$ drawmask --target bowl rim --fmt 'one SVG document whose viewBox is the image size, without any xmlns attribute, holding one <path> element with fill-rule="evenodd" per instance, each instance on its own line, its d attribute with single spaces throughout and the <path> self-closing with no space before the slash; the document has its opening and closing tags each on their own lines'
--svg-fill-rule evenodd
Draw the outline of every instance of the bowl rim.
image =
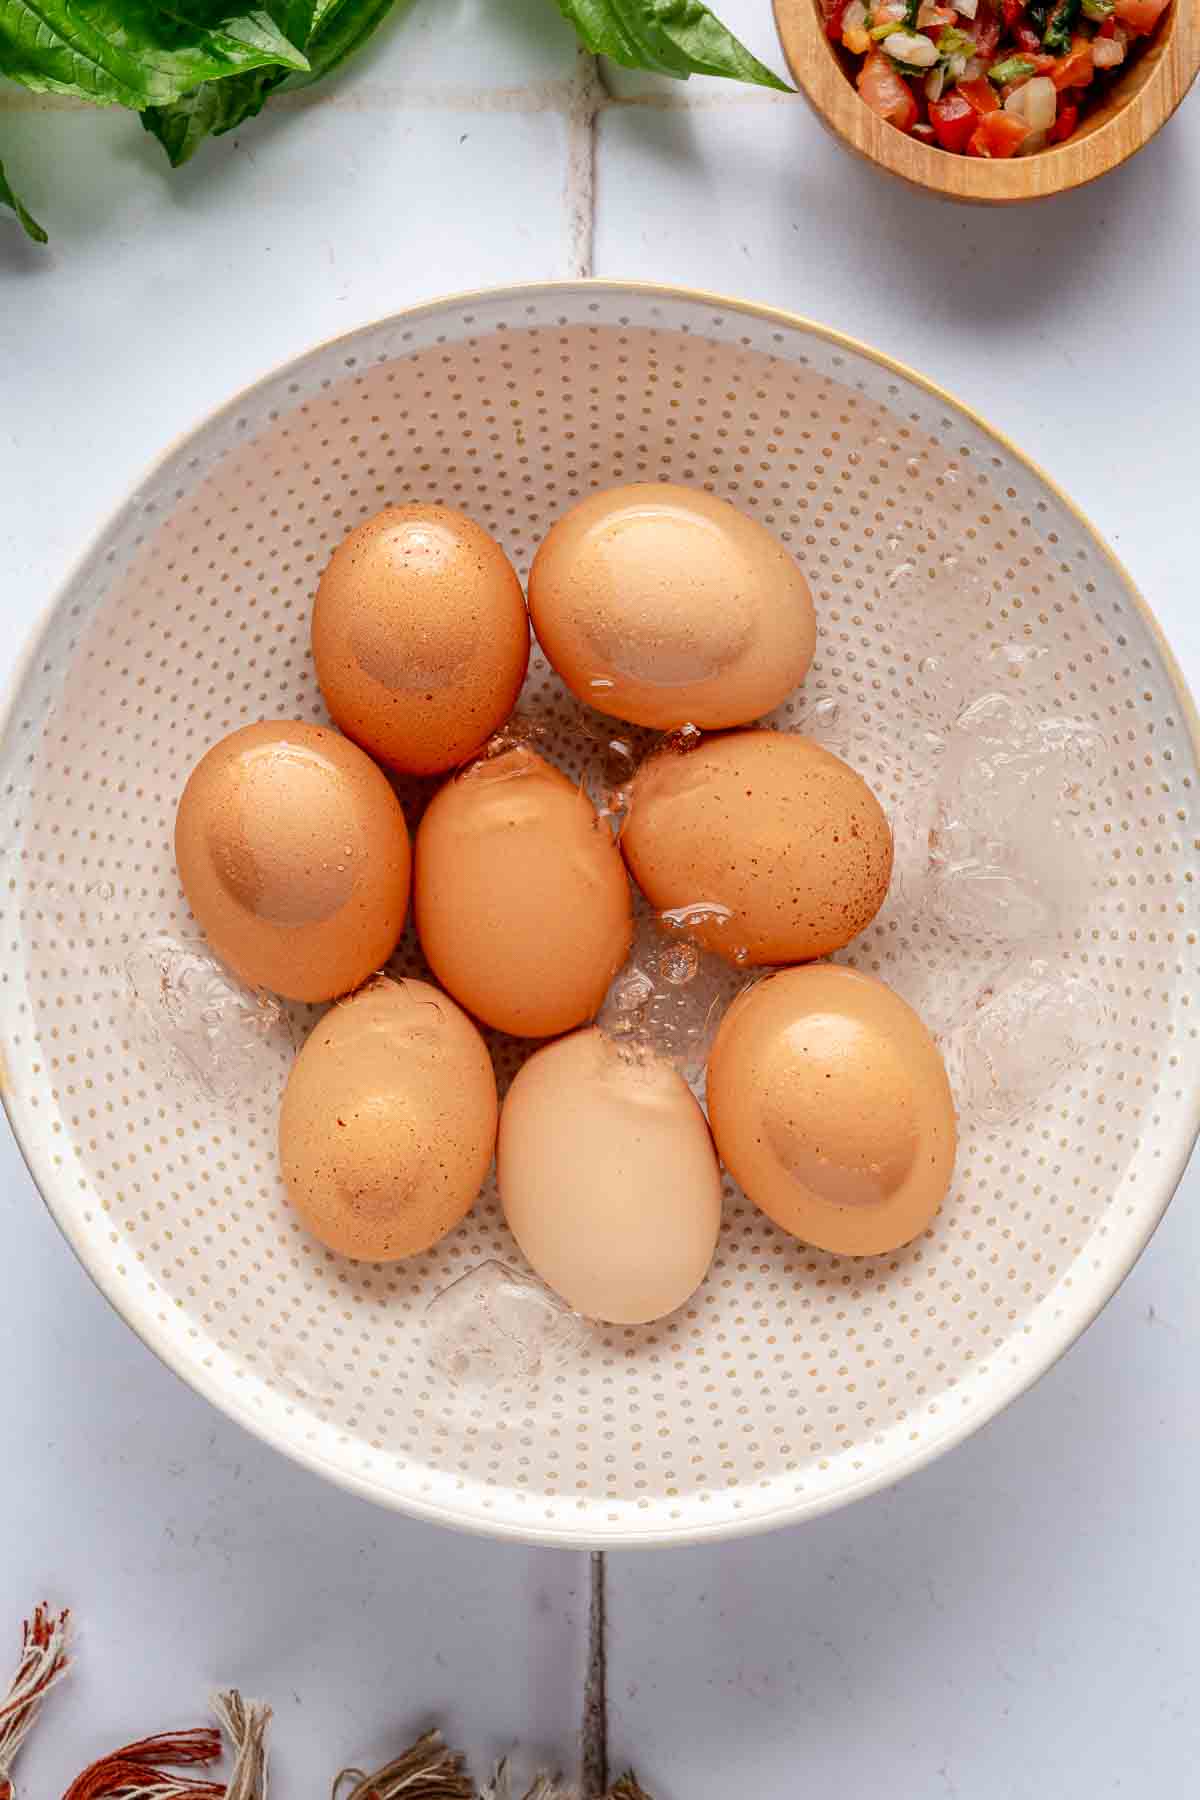
<svg viewBox="0 0 1200 1800">
<path fill-rule="evenodd" d="M 1096 130 L 1039 152 L 1035 157 L 989 160 L 951 153 L 902 133 L 869 110 L 842 69 L 818 17 L 818 0 L 772 0 L 777 33 L 788 69 L 823 124 L 849 149 L 888 173 L 943 198 L 983 204 L 1012 204 L 1074 191 L 1120 166 L 1148 144 L 1181 104 L 1200 70 L 1200 0 L 1174 0 L 1147 50 L 1155 53 L 1155 64 L 1143 85 Z"/>
<path fill-rule="evenodd" d="M 353 1495 L 419 1520 L 507 1542 L 575 1549 L 669 1548 L 752 1536 L 819 1517 L 898 1483 L 976 1434 L 1036 1384 L 1092 1324 L 1135 1266 L 1175 1194 L 1200 1133 L 1200 1087 L 1180 1114 L 1172 1154 L 1164 1158 L 1159 1194 L 1118 1261 L 1047 1329 L 1044 1351 L 1008 1390 L 985 1397 L 966 1419 L 883 1468 L 831 1495 L 780 1504 L 766 1511 L 713 1522 L 607 1532 L 516 1523 L 395 1492 L 284 1437 L 271 1424 L 202 1366 L 184 1364 L 150 1326 L 133 1320 L 120 1302 L 118 1284 L 91 1263 L 81 1234 L 73 1229 L 69 1207 L 56 1205 L 57 1180 L 50 1170 L 40 1174 L 10 1085 L 0 1078 L 0 1100 L 36 1190 L 82 1268 L 124 1323 L 171 1372 L 228 1417 L 280 1454 Z M 136 497 L 183 448 L 223 419 L 234 419 L 250 398 L 315 356 L 349 345 L 367 332 L 472 304 L 530 301 L 566 293 L 628 295 L 708 306 L 807 333 L 873 362 L 961 414 L 1039 480 L 1076 521 L 1125 587 L 1149 632 L 1179 704 L 1195 760 L 1200 768 L 1200 712 L 1160 624 L 1126 568 L 1086 516 L 1042 468 L 971 407 L 909 366 L 841 331 L 779 307 L 684 286 L 604 277 L 500 285 L 438 296 L 334 335 L 283 361 L 207 413 L 152 460 L 73 562 L 27 636 L 0 701 L 0 745 L 11 737 L 19 699 L 62 606 Z"/>
</svg>

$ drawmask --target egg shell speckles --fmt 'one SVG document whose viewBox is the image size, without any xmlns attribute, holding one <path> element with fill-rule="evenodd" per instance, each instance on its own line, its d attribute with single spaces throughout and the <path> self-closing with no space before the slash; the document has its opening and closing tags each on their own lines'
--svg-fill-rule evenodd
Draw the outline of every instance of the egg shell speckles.
<svg viewBox="0 0 1200 1800">
<path fill-rule="evenodd" d="M 657 910 L 703 906 L 730 915 L 726 923 L 700 920 L 694 932 L 706 947 L 728 956 L 736 949 L 750 966 L 808 961 L 844 946 L 871 922 L 886 898 L 892 868 L 893 842 L 887 819 L 868 785 L 841 759 L 799 734 L 760 730 L 712 737 L 686 753 L 668 747 L 645 763 L 635 778 L 621 845 L 634 879 Z"/>
<path fill-rule="evenodd" d="M 739 997 L 722 1022 L 708 1063 L 707 1096 L 711 1126 L 721 1157 L 748 1197 L 785 1231 L 825 1251 L 850 1255 L 880 1254 L 909 1242 L 929 1225 L 949 1188 L 957 1149 L 953 1098 L 940 1053 L 916 1013 L 885 983 L 836 964 L 817 964 L 773 974 Z"/>
<path fill-rule="evenodd" d="M 551 663 L 577 697 L 611 715 L 652 729 L 671 730 L 689 722 L 707 729 L 744 724 L 775 708 L 803 680 L 814 654 L 816 630 L 812 597 L 802 572 L 785 547 L 759 522 L 712 494 L 671 483 L 640 483 L 594 493 L 576 505 L 552 527 L 535 558 L 529 579 L 529 603 L 535 631 Z"/>
<path fill-rule="evenodd" d="M 524 746 L 482 760 L 441 788 L 427 809 L 417 833 L 414 902 L 418 933 L 431 968 L 448 990 L 481 1021 L 517 1036 L 542 1037 L 570 1030 L 596 1014 L 612 978 L 623 963 L 632 938 L 632 896 L 622 860 L 609 829 L 584 793 L 560 772 Z"/>
<path fill-rule="evenodd" d="M 333 1251 L 358 1259 L 390 1261 L 426 1251 L 462 1220 L 475 1201 L 493 1155 L 498 1114 L 496 1084 L 490 1058 L 478 1030 L 450 998 L 426 982 L 382 978 L 330 1011 L 314 1028 L 296 1060 L 284 1095 L 279 1128 L 281 1166 L 291 1201 L 309 1230 Z"/>
<path fill-rule="evenodd" d="M 721 1215 L 721 1174 L 702 1109 L 680 1076 L 662 1061 L 626 1058 L 600 1031 L 581 1031 L 540 1049 L 516 1076 L 502 1109 L 497 1155 L 498 1182 L 508 1223 L 528 1260 L 545 1282 L 584 1315 L 632 1325 L 663 1317 L 683 1305 L 704 1278 L 715 1250 Z"/>
<path fill-rule="evenodd" d="M 364 753 L 338 732 L 296 720 L 254 724 L 235 731 L 212 747 L 192 771 L 178 806 L 175 833 L 176 862 L 184 892 L 215 953 L 243 980 L 296 1000 L 315 1002 L 346 994 L 382 967 L 405 927 L 412 859 L 404 814 L 386 778 Z"/>
<path fill-rule="evenodd" d="M 529 654 L 529 624 L 520 582 L 500 547 L 485 530 L 457 511 L 433 503 L 389 507 L 353 530 L 335 550 L 320 579 L 312 618 L 312 645 L 318 679 L 331 716 L 346 734 L 389 768 L 417 774 L 439 773 L 468 760 L 511 713 L 525 676 Z"/>
</svg>

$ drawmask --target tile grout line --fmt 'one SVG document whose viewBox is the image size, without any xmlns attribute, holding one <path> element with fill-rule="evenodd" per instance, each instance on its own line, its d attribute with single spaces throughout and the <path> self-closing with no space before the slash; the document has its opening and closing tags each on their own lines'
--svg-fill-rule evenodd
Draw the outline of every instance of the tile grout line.
<svg viewBox="0 0 1200 1800">
<path fill-rule="evenodd" d="M 605 1552 L 593 1551 L 589 1557 L 590 1594 L 588 1620 L 588 1654 L 584 1687 L 581 1744 L 581 1800 L 600 1800 L 608 1788 L 607 1626 Z"/>
<path fill-rule="evenodd" d="M 590 277 L 593 273 L 595 214 L 596 148 L 596 120 L 609 97 L 598 59 L 581 47 L 577 52 L 575 68 L 569 88 L 566 115 L 566 162 L 564 180 L 566 247 L 566 275 L 573 279 Z"/>
</svg>

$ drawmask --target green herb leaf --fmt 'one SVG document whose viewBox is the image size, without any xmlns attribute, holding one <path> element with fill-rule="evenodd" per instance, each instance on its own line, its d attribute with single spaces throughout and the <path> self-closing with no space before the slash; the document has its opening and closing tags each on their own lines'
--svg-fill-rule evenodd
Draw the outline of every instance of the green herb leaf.
<svg viewBox="0 0 1200 1800">
<path fill-rule="evenodd" d="M 304 71 L 308 62 L 264 5 L 239 12 L 237 0 L 174 0 L 169 12 L 146 0 L 35 0 L 0 0 L 0 73 L 35 91 L 67 93 L 99 105 L 120 104 L 136 108 L 166 105 L 208 80 L 270 66 Z"/>
<path fill-rule="evenodd" d="M 987 71 L 989 79 L 999 86 L 1035 73 L 1036 65 L 1030 59 L 1018 55 L 993 64 Z"/>
<path fill-rule="evenodd" d="M 556 0 L 561 12 L 575 27 L 586 48 L 624 65 L 685 79 L 695 73 L 729 78 L 784 91 L 791 91 L 786 83 L 761 63 L 728 31 L 700 0 Z"/>
<path fill-rule="evenodd" d="M 397 0 L 321 0 L 314 19 L 311 0 L 297 0 L 281 23 L 291 41 L 304 46 L 308 69 L 300 74 L 279 66 L 212 81 L 166 106 L 142 110 L 142 125 L 162 142 L 172 166 L 178 167 L 190 159 L 207 137 L 225 134 L 259 113 L 272 94 L 285 83 L 290 87 L 308 85 L 328 74 L 363 44 L 393 8 Z"/>
<path fill-rule="evenodd" d="M 209 82 L 165 106 L 142 109 L 141 118 L 144 128 L 161 142 L 173 167 L 179 167 L 187 162 L 207 137 L 228 132 L 259 112 L 271 94 L 288 73 L 277 66 Z"/>
<path fill-rule="evenodd" d="M 954 26 L 946 26 L 940 34 L 936 46 L 940 57 L 947 59 L 955 55 L 962 54 L 969 56 L 974 53 L 975 41 L 967 34 Z"/>
<path fill-rule="evenodd" d="M 318 4 L 311 36 L 305 49 L 310 66 L 309 72 L 289 78 L 289 87 L 307 85 L 329 74 L 364 44 L 396 6 L 398 0 L 325 0 Z"/>
<path fill-rule="evenodd" d="M 1114 10 L 1114 0 L 1082 0 L 1081 11 L 1086 18 L 1096 23 L 1103 23 L 1111 16 Z"/>
<path fill-rule="evenodd" d="M 906 0 L 906 6 L 904 24 L 909 30 L 915 30 L 917 18 L 920 7 L 920 0 Z"/>
<path fill-rule="evenodd" d="M 13 190 L 7 179 L 2 161 L 0 163 L 0 204 L 12 210 L 28 237 L 39 244 L 45 244 L 48 240 L 46 233 L 24 206 Z"/>
<path fill-rule="evenodd" d="M 1072 30 L 1079 16 L 1080 0 L 1059 0 L 1050 17 L 1042 39 L 1044 49 L 1053 54 L 1066 54 L 1070 49 Z"/>
</svg>

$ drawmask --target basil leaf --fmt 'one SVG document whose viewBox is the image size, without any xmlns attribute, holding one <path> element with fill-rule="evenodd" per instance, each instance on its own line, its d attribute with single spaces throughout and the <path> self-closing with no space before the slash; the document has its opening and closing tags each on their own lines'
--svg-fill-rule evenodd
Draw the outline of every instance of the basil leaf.
<svg viewBox="0 0 1200 1800">
<path fill-rule="evenodd" d="M 48 240 L 46 233 L 27 210 L 17 196 L 8 182 L 2 161 L 0 163 L 0 204 L 12 210 L 28 237 L 39 244 L 45 244 Z"/>
<path fill-rule="evenodd" d="M 260 111 L 271 94 L 293 71 L 278 64 L 210 81 L 166 105 L 146 108 L 141 111 L 142 126 L 162 143 L 173 168 L 185 164 L 208 136 L 229 132 Z M 313 0 L 276 0 L 275 21 L 291 45 L 302 48 L 310 34 L 313 17 Z"/>
<path fill-rule="evenodd" d="M 288 71 L 277 66 L 209 82 L 165 106 L 142 109 L 141 116 L 143 127 L 161 142 L 173 167 L 179 167 L 188 161 L 206 138 L 228 132 L 259 112 L 271 94 L 287 76 Z"/>
<path fill-rule="evenodd" d="M 288 84 L 293 87 L 306 85 L 327 75 L 362 46 L 393 9 L 398 0 L 325 0 L 318 6 L 312 34 L 306 49 L 310 69 L 308 73 L 293 76 Z"/>
<path fill-rule="evenodd" d="M 225 134 L 259 113 L 272 94 L 285 82 L 290 86 L 308 85 L 328 74 L 365 42 L 396 4 L 396 0 L 319 0 L 314 21 L 311 0 L 298 0 L 282 23 L 291 42 L 304 45 L 308 69 L 302 74 L 278 66 L 212 81 L 164 107 L 143 109 L 142 125 L 162 142 L 172 166 L 179 167 L 191 157 L 207 137 Z"/>
<path fill-rule="evenodd" d="M 561 12 L 573 25 L 586 48 L 627 67 L 644 69 L 684 79 L 695 73 L 740 80 L 783 91 L 791 91 L 786 83 L 761 63 L 728 31 L 700 0 L 556 0 Z"/>
<path fill-rule="evenodd" d="M 308 63 L 264 6 L 238 12 L 238 0 L 174 0 L 170 13 L 144 0 L 19 0 L 0 0 L 0 72 L 34 91 L 72 94 L 98 105 L 120 104 L 140 109 L 167 104 L 207 80 L 267 66 L 304 70 Z"/>
</svg>

